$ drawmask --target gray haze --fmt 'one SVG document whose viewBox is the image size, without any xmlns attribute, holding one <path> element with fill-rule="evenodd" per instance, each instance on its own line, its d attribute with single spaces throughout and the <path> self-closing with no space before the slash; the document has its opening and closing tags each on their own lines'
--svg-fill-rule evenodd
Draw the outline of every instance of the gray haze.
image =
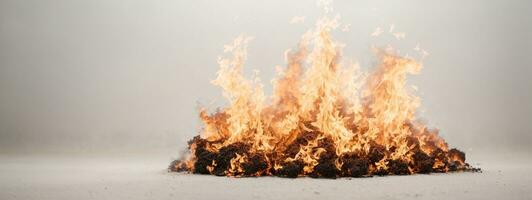
<svg viewBox="0 0 532 200">
<path fill-rule="evenodd" d="M 255 37 L 250 46 L 246 74 L 257 68 L 268 92 L 272 90 L 268 80 L 273 78 L 275 65 L 284 65 L 283 51 L 296 45 L 300 36 L 313 25 L 320 12 L 314 1 L 252 1 L 242 0 L 220 1 L 194 1 L 24 0 L 0 0 L 0 152 L 32 153 L 53 152 L 77 152 L 100 153 L 110 152 L 155 153 L 176 156 L 188 139 L 197 134 L 200 124 L 197 115 L 197 105 L 224 105 L 220 89 L 210 84 L 217 70 L 217 56 L 222 55 L 223 47 L 242 32 Z M 411 83 L 418 86 L 423 105 L 422 117 L 432 126 L 441 129 L 441 133 L 450 145 L 464 150 L 470 155 L 477 155 L 483 152 L 505 153 L 515 151 L 530 153 L 532 108 L 532 3 L 527 1 L 351 1 L 335 1 L 335 12 L 341 14 L 343 22 L 351 24 L 350 33 L 337 33 L 337 39 L 347 44 L 344 55 L 358 61 L 366 68 L 376 61 L 369 51 L 371 44 L 384 42 L 369 36 L 377 26 L 386 30 L 390 24 L 395 24 L 396 30 L 407 32 L 406 40 L 395 42 L 400 49 L 410 50 L 419 42 L 430 54 L 420 75 L 411 78 Z M 288 24 L 293 16 L 307 16 L 303 24 Z"/>
</svg>

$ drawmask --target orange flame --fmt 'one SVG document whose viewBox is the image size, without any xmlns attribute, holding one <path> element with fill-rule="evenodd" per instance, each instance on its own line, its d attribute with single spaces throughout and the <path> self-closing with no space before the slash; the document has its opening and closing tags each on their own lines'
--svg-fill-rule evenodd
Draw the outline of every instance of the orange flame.
<svg viewBox="0 0 532 200">
<path fill-rule="evenodd" d="M 420 104 L 420 98 L 413 94 L 414 90 L 406 82 L 407 74 L 418 74 L 423 66 L 412 58 L 402 57 L 389 50 L 380 50 L 376 52 L 379 63 L 376 70 L 368 75 L 359 71 L 358 65 L 340 63 L 342 44 L 332 39 L 331 32 L 339 26 L 338 17 L 330 18 L 326 16 L 319 20 L 315 29 L 304 34 L 296 51 L 286 51 L 287 66 L 274 81 L 274 93 L 270 98 L 265 95 L 258 78 L 246 79 L 242 72 L 246 57 L 246 49 L 251 38 L 239 35 L 231 44 L 225 46 L 225 51 L 231 53 L 233 57 L 221 57 L 218 61 L 220 67 L 217 78 L 212 83 L 222 88 L 230 106 L 210 115 L 205 109 L 199 113 L 205 127 L 200 135 L 189 142 L 191 155 L 175 163 L 170 168 L 177 170 L 184 170 L 200 173 L 234 176 L 281 175 L 292 177 L 308 175 L 325 177 L 423 173 L 467 169 L 464 153 L 454 149 L 449 150 L 445 141 L 439 136 L 437 130 L 429 129 L 415 117 L 416 111 Z"/>
</svg>

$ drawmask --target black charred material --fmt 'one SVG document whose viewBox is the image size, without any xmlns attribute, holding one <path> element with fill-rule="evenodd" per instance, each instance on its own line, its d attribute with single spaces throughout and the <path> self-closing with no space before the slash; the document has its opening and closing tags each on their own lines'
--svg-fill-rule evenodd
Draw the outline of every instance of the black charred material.
<svg viewBox="0 0 532 200">
<path fill-rule="evenodd" d="M 460 164 L 464 164 L 466 158 L 465 153 L 457 149 L 453 148 L 454 149 L 449 150 L 448 154 L 451 159 L 453 159 L 453 161 L 456 161 L 460 163 Z"/>
<path fill-rule="evenodd" d="M 320 178 L 318 177 L 329 178 L 336 178 L 338 171 L 333 160 L 327 160 L 320 163 L 314 167 L 314 171 L 313 172 L 310 176 L 314 178 Z"/>
<path fill-rule="evenodd" d="M 414 154 L 413 157 L 414 162 L 412 168 L 417 169 L 417 173 L 427 174 L 432 172 L 434 163 L 434 159 L 433 159 L 428 155 L 422 151 L 418 149 L 416 149 Z"/>
<path fill-rule="evenodd" d="M 304 163 L 300 161 L 292 161 L 294 162 L 289 162 L 283 165 L 282 168 L 274 172 L 279 176 L 291 178 L 297 178 L 299 174 L 303 173 Z"/>
<path fill-rule="evenodd" d="M 465 170 L 464 168 L 464 171 L 478 172 L 481 173 L 482 171 L 482 169 L 480 168 L 475 168 L 471 166 L 467 163 L 464 165 Z"/>
<path fill-rule="evenodd" d="M 327 137 L 326 138 L 320 139 L 318 142 L 318 147 L 317 149 L 321 148 L 325 150 L 325 152 L 320 153 L 320 158 L 318 159 L 318 163 L 319 164 L 314 167 L 314 173 L 311 174 L 311 177 L 316 177 L 335 178 L 339 174 L 339 170 L 337 168 L 335 164 L 335 162 L 337 158 L 336 153 L 336 149 L 334 145 L 334 141 L 331 138 Z"/>
<path fill-rule="evenodd" d="M 448 161 L 446 152 L 440 149 L 436 149 L 431 153 L 431 157 L 435 162 L 439 162 L 443 163 L 443 166 L 435 167 L 433 167 L 433 172 L 446 172 L 446 169 L 448 166 L 449 161 Z"/>
<path fill-rule="evenodd" d="M 242 166 L 244 170 L 244 174 L 245 176 L 262 175 L 260 174 L 256 174 L 259 173 L 264 172 L 268 167 L 267 161 L 265 156 L 260 154 L 255 154 L 249 158 L 249 161 L 242 164 Z"/>
<path fill-rule="evenodd" d="M 168 168 L 169 171 L 172 172 L 178 172 L 186 170 L 180 167 L 181 165 L 181 161 L 179 160 L 175 160 L 171 162 Z"/>
<path fill-rule="evenodd" d="M 446 164 L 448 167 L 449 171 L 455 171 L 459 170 L 459 166 L 460 166 L 458 162 L 456 161 L 449 161 L 451 162 Z"/>
<path fill-rule="evenodd" d="M 389 171 L 391 174 L 398 175 L 406 175 L 410 174 L 408 163 L 401 160 L 389 160 L 388 167 L 389 167 Z"/>
<path fill-rule="evenodd" d="M 309 132 L 309 130 L 298 135 L 298 137 L 292 143 L 288 145 L 284 153 L 284 156 L 287 158 L 292 158 L 296 156 L 296 155 L 299 151 L 301 146 L 305 146 L 308 145 L 308 142 L 316 139 L 319 133 L 320 132 L 313 131 Z"/>
<path fill-rule="evenodd" d="M 301 144 L 296 140 L 296 141 L 292 143 L 286 148 L 285 153 L 283 156 L 288 158 L 288 157 L 292 158 L 295 157 L 298 152 L 299 152 Z"/>
<path fill-rule="evenodd" d="M 241 142 L 233 143 L 215 150 L 214 147 L 223 143 L 223 141 L 208 141 L 197 136 L 189 141 L 189 148 L 193 154 L 192 167 L 179 160 L 173 161 L 168 168 L 171 172 L 188 171 L 198 174 L 211 174 L 221 176 L 229 175 L 240 177 L 273 175 L 282 177 L 293 178 L 301 176 L 308 176 L 316 178 L 361 177 L 366 177 L 374 175 L 382 176 L 391 175 L 406 175 L 416 173 L 429 174 L 427 173 L 461 171 L 481 172 L 480 168 L 474 168 L 465 162 L 465 153 L 457 149 L 444 150 L 436 147 L 428 154 L 419 146 L 419 142 L 413 139 L 406 141 L 413 147 L 406 156 L 411 156 L 407 159 L 392 160 L 388 158 L 398 149 L 394 147 L 386 147 L 375 143 L 371 143 L 368 151 L 349 152 L 337 155 L 335 142 L 329 137 L 317 138 L 324 133 L 310 130 L 300 133 L 285 149 L 269 152 L 251 151 L 251 144 Z M 311 150 L 314 155 L 319 155 L 316 165 L 310 166 L 301 160 L 286 162 L 295 158 L 301 147 L 309 145 L 309 141 L 314 141 L 318 144 Z M 231 166 L 231 161 L 239 155 L 244 157 L 240 163 L 238 172 L 231 171 L 228 175 Z M 385 159 L 386 166 L 376 166 Z M 311 167 L 310 172 L 304 172 L 305 167 Z"/>
<path fill-rule="evenodd" d="M 318 141 L 318 148 L 322 148 L 326 151 L 320 154 L 320 160 L 326 161 L 329 160 L 335 159 L 337 158 L 336 154 L 336 150 L 334 142 L 331 138 L 327 137 Z"/>
<path fill-rule="evenodd" d="M 389 175 L 389 172 L 387 170 L 383 169 L 378 169 L 372 173 L 374 174 L 372 175 L 383 176 Z"/>
<path fill-rule="evenodd" d="M 386 150 L 385 147 L 377 144 L 372 144 L 370 150 L 368 154 L 368 158 L 371 163 L 376 163 L 383 159 L 386 154 Z"/>
<path fill-rule="evenodd" d="M 369 168 L 369 161 L 365 158 L 356 153 L 349 153 L 341 156 L 340 161 L 342 164 L 341 170 L 342 176 L 355 177 L 361 177 L 368 174 Z"/>
<path fill-rule="evenodd" d="M 197 145 L 194 153 L 196 158 L 197 158 L 196 162 L 194 164 L 194 169 L 193 173 L 204 174 L 208 174 L 210 173 L 207 167 L 212 164 L 213 160 L 217 157 L 217 154 L 209 151 L 206 148 L 208 141 L 202 139 L 198 136 L 196 136 L 190 141 L 189 142 L 189 146 L 193 145 Z"/>
<path fill-rule="evenodd" d="M 449 170 L 452 171 L 462 170 L 466 169 L 465 162 L 465 153 L 464 153 L 459 150 L 455 149 L 451 149 L 448 153 L 448 157 L 450 158 L 448 165 Z"/>
<path fill-rule="evenodd" d="M 215 160 L 216 164 L 215 168 L 214 169 L 214 174 L 217 175 L 222 176 L 226 175 L 226 171 L 230 168 L 230 163 L 231 159 L 235 158 L 238 154 L 242 156 L 243 155 L 249 150 L 249 145 L 247 145 L 243 143 L 234 143 L 227 146 L 221 148 Z"/>
</svg>

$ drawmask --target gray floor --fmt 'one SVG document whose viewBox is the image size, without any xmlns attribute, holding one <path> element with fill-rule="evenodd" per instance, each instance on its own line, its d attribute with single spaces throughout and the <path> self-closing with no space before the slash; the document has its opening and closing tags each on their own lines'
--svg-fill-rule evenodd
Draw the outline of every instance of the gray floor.
<svg viewBox="0 0 532 200">
<path fill-rule="evenodd" d="M 484 171 L 483 173 L 462 173 L 380 177 L 353 179 L 347 178 L 332 180 L 304 178 L 296 179 L 288 179 L 271 177 L 253 178 L 232 178 L 186 174 L 168 173 L 163 169 L 171 159 L 162 157 L 144 156 L 90 156 L 56 155 L 52 156 L 2 155 L 0 159 L 0 199 L 151 199 L 296 199 L 532 199 L 531 189 L 532 177 L 529 173 L 532 168 L 531 163 L 521 163 L 503 164 L 495 162 L 480 164 Z"/>
</svg>

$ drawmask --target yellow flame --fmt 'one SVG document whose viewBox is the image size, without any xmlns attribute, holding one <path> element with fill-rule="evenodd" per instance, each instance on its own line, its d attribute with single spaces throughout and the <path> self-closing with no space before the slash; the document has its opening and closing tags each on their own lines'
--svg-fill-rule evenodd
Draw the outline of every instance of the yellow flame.
<svg viewBox="0 0 532 200">
<path fill-rule="evenodd" d="M 387 149 L 394 148 L 391 154 L 387 155 L 375 164 L 373 171 L 387 168 L 388 159 L 412 162 L 412 144 L 408 142 L 408 138 L 416 138 L 420 144 L 420 149 L 429 154 L 437 148 L 447 151 L 447 143 L 437 135 L 438 131 L 427 129 L 424 124 L 416 120 L 415 114 L 421 99 L 413 94 L 415 88 L 407 85 L 406 78 L 408 74 L 418 74 L 423 66 L 415 60 L 397 55 L 389 49 L 376 51 L 379 62 L 376 70 L 369 74 L 361 72 L 357 64 L 348 64 L 340 62 L 342 44 L 332 39 L 331 31 L 339 27 L 338 16 L 331 18 L 326 16 L 319 20 L 314 29 L 304 34 L 296 50 L 287 50 L 286 55 L 287 65 L 273 82 L 274 90 L 272 97 L 265 97 L 259 78 L 246 79 L 242 73 L 247 53 L 246 49 L 251 38 L 243 35 L 236 38 L 233 43 L 225 46 L 225 52 L 230 53 L 232 57 L 220 57 L 218 61 L 220 68 L 213 84 L 222 88 L 225 96 L 229 102 L 229 106 L 211 115 L 205 110 L 200 111 L 200 117 L 205 126 L 201 137 L 209 141 L 224 141 L 220 144 L 206 147 L 216 153 L 221 147 L 238 142 L 250 143 L 252 152 L 264 152 L 269 155 L 285 150 L 301 132 L 319 132 L 316 138 L 310 138 L 293 157 L 285 158 L 285 162 L 300 160 L 306 165 L 303 170 L 305 174 L 312 172 L 312 168 L 317 165 L 320 155 L 328 150 L 319 146 L 318 141 L 324 138 L 331 138 L 336 148 L 336 155 L 356 151 L 368 152 L 371 146 L 377 144 Z M 248 160 L 247 156 L 238 154 L 230 162 L 229 176 L 243 172 L 241 164 Z M 191 169 L 194 161 L 194 155 L 186 160 L 187 167 Z M 277 160 L 271 167 L 277 169 L 283 168 Z M 376 36 L 383 32 L 379 27 L 372 35 Z M 443 162 L 437 161 L 433 167 L 441 167 Z M 404 33 L 399 33 L 395 36 L 403 39 Z M 336 161 L 338 169 L 342 166 L 342 162 Z M 210 165 L 209 172 L 214 168 Z"/>
</svg>

